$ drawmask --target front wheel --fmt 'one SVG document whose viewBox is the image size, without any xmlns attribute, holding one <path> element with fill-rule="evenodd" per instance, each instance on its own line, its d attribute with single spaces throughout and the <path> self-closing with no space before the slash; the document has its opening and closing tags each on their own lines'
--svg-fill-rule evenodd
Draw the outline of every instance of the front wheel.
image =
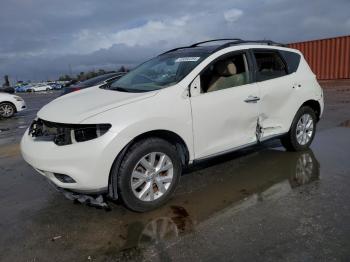
<svg viewBox="0 0 350 262">
<path fill-rule="evenodd" d="M 302 151 L 308 149 L 312 142 L 315 135 L 317 118 L 314 110 L 308 106 L 304 106 L 299 109 L 292 123 L 290 130 L 286 136 L 281 139 L 282 145 L 289 151 Z"/>
<path fill-rule="evenodd" d="M 135 143 L 127 152 L 118 170 L 113 170 L 114 181 L 116 179 L 118 187 L 118 194 L 127 208 L 139 212 L 145 212 L 156 208 L 162 205 L 168 201 L 175 189 L 179 181 L 181 175 L 182 169 L 181 161 L 175 146 L 165 140 L 158 138 L 149 138 Z"/>
<path fill-rule="evenodd" d="M 5 102 L 6 103 L 1 103 L 0 106 L 0 117 L 3 118 L 9 118 L 13 116 L 15 114 L 16 110 L 15 106 L 13 104 Z"/>
</svg>

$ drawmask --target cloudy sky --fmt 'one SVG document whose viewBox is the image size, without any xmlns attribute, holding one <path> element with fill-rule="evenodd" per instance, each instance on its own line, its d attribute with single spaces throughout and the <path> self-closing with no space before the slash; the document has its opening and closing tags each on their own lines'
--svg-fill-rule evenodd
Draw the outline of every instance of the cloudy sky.
<svg viewBox="0 0 350 262">
<path fill-rule="evenodd" d="M 236 37 L 248 39 L 270 39 L 287 43 L 292 42 L 350 34 L 350 0 L 344 0 L 221 0 L 123 0 L 2 0 L 0 13 L 0 77 L 8 73 L 12 80 L 46 79 L 55 78 L 59 75 L 69 73 L 71 67 L 73 74 L 81 71 L 101 68 L 106 69 L 117 69 L 122 65 L 133 66 L 167 49 L 207 39 L 227 37 Z"/>
</svg>

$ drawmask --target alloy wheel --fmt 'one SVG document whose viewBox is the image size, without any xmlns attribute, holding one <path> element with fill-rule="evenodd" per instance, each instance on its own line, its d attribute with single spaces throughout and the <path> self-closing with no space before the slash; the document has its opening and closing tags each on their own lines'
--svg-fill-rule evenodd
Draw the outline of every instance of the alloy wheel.
<svg viewBox="0 0 350 262">
<path fill-rule="evenodd" d="M 172 183 L 173 179 L 173 175 L 174 169 L 173 164 L 170 158 L 165 154 L 161 152 L 152 152 L 142 157 L 137 163 L 132 172 L 131 177 L 131 187 L 134 194 L 139 200 L 146 201 L 153 201 L 159 198 L 165 194 L 169 189 Z"/>
<path fill-rule="evenodd" d="M 297 142 L 301 145 L 306 145 L 311 139 L 313 134 L 314 128 L 314 124 L 313 119 L 311 115 L 306 113 L 302 115 L 297 124 L 296 130 L 296 134 Z"/>
<path fill-rule="evenodd" d="M 12 106 L 9 104 L 4 104 L 0 105 L 0 116 L 2 117 L 6 117 L 4 118 L 12 116 L 14 112 L 13 106 Z"/>
</svg>

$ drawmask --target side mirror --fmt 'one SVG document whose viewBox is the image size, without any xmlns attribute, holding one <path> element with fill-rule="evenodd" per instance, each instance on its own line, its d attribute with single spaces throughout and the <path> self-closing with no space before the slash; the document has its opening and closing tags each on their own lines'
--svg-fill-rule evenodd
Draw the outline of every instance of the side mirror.
<svg viewBox="0 0 350 262">
<path fill-rule="evenodd" d="M 192 82 L 190 85 L 190 96 L 193 97 L 200 95 L 201 91 L 201 87 L 200 76 L 199 74 Z"/>
</svg>

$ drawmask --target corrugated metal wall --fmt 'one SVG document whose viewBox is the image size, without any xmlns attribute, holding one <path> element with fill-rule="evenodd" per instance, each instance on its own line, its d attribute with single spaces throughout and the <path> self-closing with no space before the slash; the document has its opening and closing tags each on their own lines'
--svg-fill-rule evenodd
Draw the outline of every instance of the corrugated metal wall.
<svg viewBox="0 0 350 262">
<path fill-rule="evenodd" d="M 317 76 L 319 80 L 350 79 L 350 36 L 339 37 L 326 39 L 295 43 L 289 44 L 289 47 L 297 49 L 301 51 L 304 55 L 309 64 L 313 71 Z"/>
</svg>

